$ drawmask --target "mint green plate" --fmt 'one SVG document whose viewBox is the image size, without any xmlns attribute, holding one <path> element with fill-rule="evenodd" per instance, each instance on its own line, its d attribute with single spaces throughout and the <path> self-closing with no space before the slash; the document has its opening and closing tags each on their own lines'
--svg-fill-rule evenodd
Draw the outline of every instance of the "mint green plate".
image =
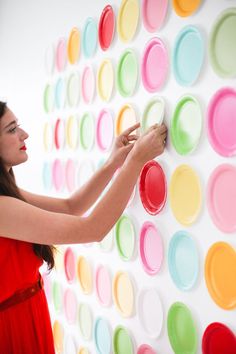
<svg viewBox="0 0 236 354">
<path fill-rule="evenodd" d="M 124 215 L 120 217 L 120 218 L 116 224 L 115 228 L 115 232 L 117 249 L 119 254 L 122 259 L 127 261 L 131 259 L 133 257 L 135 245 L 135 233 L 134 226 L 131 219 L 128 216 Z"/>
<path fill-rule="evenodd" d="M 185 95 L 179 100 L 175 109 L 173 117 L 172 117 L 170 130 L 172 143 L 175 149 L 178 153 L 182 155 L 186 155 L 190 153 L 195 149 L 198 144 L 201 135 L 202 129 L 202 114 L 200 105 L 198 101 L 192 96 Z"/>
<path fill-rule="evenodd" d="M 88 112 L 86 112 L 82 117 L 80 123 L 80 143 L 83 149 L 88 151 L 91 150 L 94 144 L 95 136 L 95 125 L 94 118 L 92 114 Z"/>
<path fill-rule="evenodd" d="M 180 302 L 173 303 L 168 312 L 167 319 L 167 325 L 169 340 L 175 354 L 197 354 L 197 341 L 198 341 L 196 328 L 190 311 L 186 305 Z"/>
<path fill-rule="evenodd" d="M 236 34 L 236 8 L 228 8 L 227 10 L 223 11 L 217 19 L 212 29 L 210 34 L 209 47 L 209 51 L 211 64 L 214 70 L 219 76 L 224 77 L 231 78 L 236 76 L 236 42 L 235 38 Z"/>
<path fill-rule="evenodd" d="M 136 85 L 138 77 L 138 62 L 136 56 L 136 55 L 133 50 L 128 49 L 121 56 L 118 64 L 116 78 L 117 88 L 120 94 L 125 97 L 131 96 L 134 92 Z"/>
<path fill-rule="evenodd" d="M 119 327 L 116 327 L 114 332 L 113 335 L 113 350 L 114 354 L 132 354 L 134 353 L 133 348 L 133 344 L 131 339 L 125 327 L 121 326 L 117 326 Z"/>
</svg>

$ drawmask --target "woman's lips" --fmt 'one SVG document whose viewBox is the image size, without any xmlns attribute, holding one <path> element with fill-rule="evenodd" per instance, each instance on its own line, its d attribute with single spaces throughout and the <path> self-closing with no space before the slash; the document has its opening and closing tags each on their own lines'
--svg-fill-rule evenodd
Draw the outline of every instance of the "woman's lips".
<svg viewBox="0 0 236 354">
<path fill-rule="evenodd" d="M 23 151 L 27 150 L 26 146 L 24 144 L 24 146 L 19 149 L 21 150 L 25 150 Z"/>
</svg>

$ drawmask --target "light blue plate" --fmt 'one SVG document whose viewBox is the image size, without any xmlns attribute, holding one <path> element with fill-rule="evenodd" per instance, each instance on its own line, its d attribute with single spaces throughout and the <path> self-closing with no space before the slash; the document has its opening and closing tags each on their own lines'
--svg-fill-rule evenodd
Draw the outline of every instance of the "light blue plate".
<svg viewBox="0 0 236 354">
<path fill-rule="evenodd" d="M 82 44 L 83 52 L 86 58 L 90 58 L 95 54 L 97 47 L 98 33 L 97 29 L 97 25 L 94 19 L 90 18 L 88 18 L 86 22 L 84 27 L 83 32 Z"/>
<path fill-rule="evenodd" d="M 105 319 L 101 318 L 97 318 L 94 329 L 94 334 L 96 349 L 98 354 L 110 354 L 111 350 L 111 343 L 112 345 L 111 339 L 111 335 L 109 325 L 107 321 Z"/>
<path fill-rule="evenodd" d="M 175 78 L 178 83 L 183 86 L 191 86 L 196 81 L 199 76 L 203 62 L 204 56 L 204 42 L 201 34 L 197 28 L 193 26 L 185 26 L 179 33 L 175 41 L 173 53 L 172 62 L 173 70 Z"/>
<path fill-rule="evenodd" d="M 194 242 L 190 234 L 185 231 L 179 231 L 173 235 L 169 245 L 168 256 L 168 261 L 169 271 L 173 281 L 177 287 L 181 290 L 185 291 L 189 290 L 193 287 L 196 282 L 198 276 L 199 270 L 199 258 L 197 250 Z"/>
<path fill-rule="evenodd" d="M 42 175 L 43 185 L 45 189 L 45 190 L 49 191 L 52 187 L 52 182 L 51 167 L 50 163 L 48 161 L 44 161 L 43 166 Z"/>
</svg>

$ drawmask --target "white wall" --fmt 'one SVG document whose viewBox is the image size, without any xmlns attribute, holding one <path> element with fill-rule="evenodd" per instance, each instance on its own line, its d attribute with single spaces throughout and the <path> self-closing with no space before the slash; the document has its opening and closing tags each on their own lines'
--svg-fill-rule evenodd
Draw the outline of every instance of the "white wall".
<svg viewBox="0 0 236 354">
<path fill-rule="evenodd" d="M 30 134 L 28 145 L 29 161 L 23 166 L 19 166 L 15 169 L 19 185 L 27 189 L 40 193 L 44 192 L 41 175 L 43 161 L 57 156 L 61 158 L 68 158 L 68 151 L 46 155 L 43 149 L 42 135 L 44 122 L 48 119 L 43 109 L 43 91 L 48 79 L 44 69 L 44 57 L 47 46 L 56 43 L 60 37 L 68 37 L 71 29 L 75 26 L 82 30 L 86 19 L 91 16 L 98 21 L 102 10 L 108 2 L 103 0 L 88 0 L 84 2 L 77 0 L 23 1 L 5 0 L 0 1 L 0 99 L 5 99 L 19 118 L 22 125 Z M 190 308 L 198 329 L 199 341 L 198 353 L 201 353 L 201 336 L 209 323 L 218 321 L 227 324 L 234 332 L 236 331 L 235 310 L 227 311 L 217 306 L 208 293 L 204 278 L 204 260 L 210 245 L 220 240 L 226 241 L 236 248 L 235 234 L 223 234 L 213 224 L 207 211 L 205 197 L 207 181 L 212 170 L 222 162 L 235 163 L 235 158 L 225 159 L 214 153 L 207 139 L 205 127 L 197 150 L 189 156 L 180 157 L 169 143 L 166 151 L 158 160 L 164 168 L 168 182 L 175 168 L 182 163 L 187 163 L 195 169 L 200 177 L 203 194 L 203 207 L 199 218 L 188 230 L 194 238 L 200 255 L 200 272 L 197 284 L 191 291 L 185 293 L 178 290 L 173 283 L 168 271 L 167 259 L 168 243 L 173 234 L 184 227 L 178 223 L 171 212 L 169 199 L 160 215 L 153 217 L 145 212 L 137 194 L 132 205 L 126 212 L 134 218 L 138 233 L 143 221 L 150 220 L 155 223 L 162 233 L 165 250 L 165 259 L 161 272 L 154 276 L 149 276 L 144 272 L 138 254 L 132 262 L 125 262 L 120 259 L 115 248 L 108 254 L 103 254 L 95 244 L 91 247 L 74 246 L 75 255 L 85 254 L 90 260 L 94 269 L 101 261 L 108 265 L 113 275 L 119 269 L 128 271 L 134 279 L 138 291 L 146 286 L 156 287 L 162 300 L 164 311 L 164 323 L 161 335 L 158 339 L 153 340 L 145 336 L 136 313 L 131 319 L 123 319 L 117 312 L 114 305 L 108 309 L 100 308 L 93 291 L 92 295 L 83 295 L 77 284 L 69 285 L 77 291 L 79 301 L 84 301 L 90 304 L 93 309 L 94 318 L 100 315 L 108 319 L 113 329 L 120 323 L 131 330 L 136 348 L 142 343 L 148 343 L 160 353 L 166 354 L 172 352 L 168 339 L 166 323 L 168 309 L 173 302 L 182 301 Z M 152 34 L 147 32 L 140 21 L 135 39 L 126 45 L 120 42 L 116 32 L 112 47 L 105 53 L 98 47 L 95 57 L 90 60 L 96 70 L 102 58 L 109 57 L 116 64 L 121 53 L 127 47 L 135 49 L 140 59 L 145 43 L 154 36 L 160 36 L 166 44 L 170 54 L 177 33 L 187 24 L 196 24 L 203 34 L 207 48 L 209 32 L 215 19 L 223 9 L 236 5 L 235 0 L 205 0 L 197 13 L 190 18 L 178 18 L 169 4 L 169 10 L 164 26 L 159 33 Z M 168 126 L 177 101 L 182 94 L 189 93 L 194 94 L 200 101 L 205 118 L 206 107 L 211 97 L 217 89 L 223 86 L 235 86 L 235 80 L 221 79 L 212 71 L 207 53 L 199 80 L 193 87 L 187 89 L 178 85 L 170 71 L 167 82 L 159 94 L 166 99 L 166 122 Z M 143 111 L 144 106 L 151 96 L 139 82 L 135 95 L 126 101 L 115 91 L 111 100 L 107 105 L 116 114 L 120 106 L 127 101 L 133 103 L 139 114 Z M 93 354 L 95 350 L 93 341 L 83 341 L 78 330 L 65 324 L 65 333 L 72 329 L 80 346 L 85 344 Z M 96 163 L 102 156 L 95 148 L 91 155 L 84 155 Z M 91 110 L 96 114 L 103 105 L 97 96 Z M 63 274 L 51 275 L 61 281 L 64 287 L 68 286 Z M 64 322 L 63 313 L 55 315 L 52 304 L 50 304 L 53 319 L 58 318 Z M 82 56 L 76 68 L 81 72 L 86 59 Z M 71 155 L 73 159 L 81 159 L 82 153 L 80 149 Z M 111 4 L 117 15 L 120 2 L 113 0 Z M 87 108 L 81 103 L 76 111 L 80 114 Z M 63 111 L 64 117 L 70 113 L 70 109 Z M 67 67 L 68 72 L 73 71 L 72 67 Z M 55 190 L 50 193 L 56 195 Z M 61 195 L 67 195 L 66 191 Z"/>
</svg>

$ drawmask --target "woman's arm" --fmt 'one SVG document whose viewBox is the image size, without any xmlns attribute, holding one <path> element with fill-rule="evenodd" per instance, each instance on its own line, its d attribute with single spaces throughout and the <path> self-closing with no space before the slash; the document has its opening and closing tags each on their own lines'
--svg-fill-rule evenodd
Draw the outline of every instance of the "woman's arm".
<svg viewBox="0 0 236 354">
<path fill-rule="evenodd" d="M 106 194 L 97 205 L 88 217 L 82 217 L 46 211 L 14 198 L 2 196 L 0 198 L 0 235 L 10 238 L 15 239 L 42 244 L 86 243 L 96 241 L 101 241 L 113 226 L 122 213 L 126 206 L 144 163 L 162 153 L 164 149 L 164 141 L 166 137 L 166 127 L 163 125 L 154 127 L 151 129 L 138 140 L 125 162 L 119 174 Z"/>
<path fill-rule="evenodd" d="M 114 145 L 110 156 L 104 165 L 79 189 L 68 198 L 58 198 L 39 195 L 20 189 L 21 194 L 27 202 L 42 209 L 59 213 L 62 213 L 74 215 L 83 215 L 96 201 L 112 178 L 115 172 L 124 162 L 133 147 L 133 142 L 137 140 L 137 135 L 131 133 L 141 125 L 138 123 L 126 130 L 115 139 Z"/>
</svg>

